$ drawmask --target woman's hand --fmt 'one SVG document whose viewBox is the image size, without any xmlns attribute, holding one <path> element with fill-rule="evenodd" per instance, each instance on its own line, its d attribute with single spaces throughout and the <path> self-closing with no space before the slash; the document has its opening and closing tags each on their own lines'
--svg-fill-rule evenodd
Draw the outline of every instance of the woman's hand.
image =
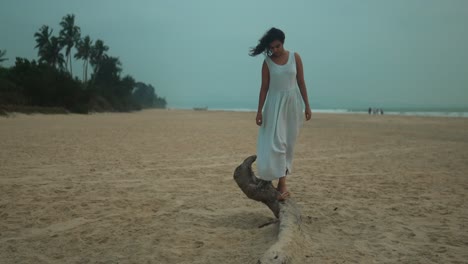
<svg viewBox="0 0 468 264">
<path fill-rule="evenodd" d="M 259 126 L 263 125 L 262 124 L 262 120 L 263 120 L 262 114 L 261 112 L 257 112 L 256 120 L 256 124 Z"/>
<path fill-rule="evenodd" d="M 311 115 L 312 113 L 310 107 L 307 107 L 305 110 L 305 115 L 306 121 L 309 121 L 311 119 Z"/>
</svg>

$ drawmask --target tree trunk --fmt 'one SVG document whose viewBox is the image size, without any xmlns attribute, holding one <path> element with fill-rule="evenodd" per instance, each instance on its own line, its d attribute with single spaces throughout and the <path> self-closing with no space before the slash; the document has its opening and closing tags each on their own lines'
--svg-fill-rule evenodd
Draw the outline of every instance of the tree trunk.
<svg viewBox="0 0 468 264">
<path fill-rule="evenodd" d="M 253 155 L 244 160 L 242 164 L 237 167 L 234 173 L 234 178 L 241 190 L 245 193 L 248 198 L 261 202 L 268 206 L 277 219 L 279 216 L 280 211 L 278 198 L 279 192 L 275 189 L 270 181 L 265 181 L 256 177 L 252 169 L 252 164 L 256 159 L 256 155 Z"/>
<path fill-rule="evenodd" d="M 277 201 L 280 194 L 273 186 L 271 182 L 262 180 L 256 177 L 252 169 L 252 163 L 256 160 L 256 156 L 254 155 L 244 160 L 244 162 L 235 169 L 234 178 L 241 190 L 246 194 L 248 198 L 264 203 L 272 211 L 276 218 L 279 218 L 279 223 L 278 240 L 268 249 L 257 263 L 262 264 L 279 263 L 277 264 L 296 263 L 305 263 L 307 256 L 306 251 L 310 244 L 308 237 L 302 232 L 301 225 L 302 223 L 300 210 L 292 198 L 289 198 L 281 202 Z"/>
<path fill-rule="evenodd" d="M 86 80 L 85 78 L 86 74 L 86 60 L 84 60 L 83 63 L 83 71 L 82 75 L 83 73 L 82 78 L 83 83 L 85 86 Z"/>
<path fill-rule="evenodd" d="M 88 71 L 89 59 L 86 60 L 85 75 L 85 84 L 87 81 L 88 75 Z"/>
<path fill-rule="evenodd" d="M 70 71 L 70 74 L 73 80 L 74 76 L 73 78 L 72 67 L 72 62 L 71 51 L 69 54 Z"/>
<path fill-rule="evenodd" d="M 69 57 L 67 53 L 66 56 L 65 70 L 68 72 L 69 72 L 68 67 L 69 66 L 68 63 L 69 65 L 68 59 L 69 61 Z"/>
</svg>

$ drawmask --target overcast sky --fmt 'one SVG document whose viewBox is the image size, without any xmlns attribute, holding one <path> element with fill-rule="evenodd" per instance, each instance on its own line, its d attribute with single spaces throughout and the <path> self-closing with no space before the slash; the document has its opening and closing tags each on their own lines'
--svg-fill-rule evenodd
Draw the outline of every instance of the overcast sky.
<svg viewBox="0 0 468 264">
<path fill-rule="evenodd" d="M 170 107 L 257 108 L 262 56 L 251 58 L 248 54 L 249 48 L 256 45 L 259 38 L 272 26 L 282 29 L 286 34 L 285 49 L 300 53 L 304 64 L 305 76 L 312 108 L 391 107 L 468 107 L 468 0 L 294 0 L 290 1 L 206 0 L 98 0 L 67 1 L 63 0 L 2 0 L 0 8 L 0 49 L 6 49 L 9 60 L 2 66 L 12 66 L 15 57 L 37 58 L 33 34 L 44 24 L 54 29 L 54 34 L 58 34 L 61 18 L 67 14 L 75 14 L 77 25 L 81 27 L 82 36 L 89 35 L 93 40 L 101 39 L 110 47 L 109 54 L 120 58 L 125 74 L 130 74 L 137 80 L 154 85 L 158 95 L 166 97 Z M 75 62 L 74 74 L 81 76 L 81 62 Z"/>
</svg>

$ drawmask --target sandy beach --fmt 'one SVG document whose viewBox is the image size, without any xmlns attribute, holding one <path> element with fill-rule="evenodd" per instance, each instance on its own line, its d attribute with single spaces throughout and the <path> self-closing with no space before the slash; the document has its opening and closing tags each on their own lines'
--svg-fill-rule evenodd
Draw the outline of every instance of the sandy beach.
<svg viewBox="0 0 468 264">
<path fill-rule="evenodd" d="M 87 115 L 17 115 L 0 118 L 0 263 L 254 263 L 276 240 L 278 225 L 258 226 L 271 220 L 273 216 L 266 206 L 248 199 L 239 189 L 233 179 L 233 171 L 245 158 L 255 153 L 256 136 L 255 113 L 243 112 L 160 110 L 148 110 L 134 113 L 107 113 Z M 357 114 L 313 114 L 312 120 L 305 123 L 297 144 L 293 172 L 288 181 L 290 191 L 302 210 L 303 230 L 311 240 L 305 258 L 308 263 L 468 263 L 468 118 L 373 116 Z"/>
</svg>

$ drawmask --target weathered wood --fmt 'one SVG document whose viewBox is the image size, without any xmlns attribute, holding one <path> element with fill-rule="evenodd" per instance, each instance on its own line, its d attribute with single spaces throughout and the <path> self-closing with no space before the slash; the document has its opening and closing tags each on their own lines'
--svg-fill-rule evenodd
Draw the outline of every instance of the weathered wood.
<svg viewBox="0 0 468 264">
<path fill-rule="evenodd" d="M 246 194 L 248 198 L 261 202 L 268 206 L 279 220 L 279 225 L 278 240 L 264 254 L 257 264 L 265 264 L 276 263 L 280 264 L 293 263 L 304 263 L 307 249 L 310 241 L 303 233 L 301 227 L 302 222 L 300 210 L 292 198 L 289 198 L 281 202 L 278 201 L 279 192 L 274 187 L 271 182 L 262 180 L 256 177 L 252 169 L 252 165 L 257 156 L 253 155 L 244 160 L 244 162 L 235 169 L 234 178 L 241 190 Z"/>
<path fill-rule="evenodd" d="M 270 181 L 265 181 L 260 179 L 256 177 L 252 169 L 252 164 L 256 159 L 256 155 L 253 155 L 244 160 L 244 162 L 236 168 L 234 174 L 234 178 L 236 182 L 240 188 L 246 195 L 249 198 L 263 203 L 269 207 L 277 218 L 279 217 L 279 211 L 280 211 L 278 198 L 279 192 L 275 189 Z"/>
<path fill-rule="evenodd" d="M 263 255 L 257 263 L 260 264 L 277 264 L 300 263 L 305 263 L 306 260 L 307 250 L 310 246 L 310 241 L 302 231 L 302 224 L 301 213 L 298 207 L 292 198 L 290 198 L 285 201 L 280 203 L 279 227 L 278 234 L 278 239 Z"/>
</svg>

